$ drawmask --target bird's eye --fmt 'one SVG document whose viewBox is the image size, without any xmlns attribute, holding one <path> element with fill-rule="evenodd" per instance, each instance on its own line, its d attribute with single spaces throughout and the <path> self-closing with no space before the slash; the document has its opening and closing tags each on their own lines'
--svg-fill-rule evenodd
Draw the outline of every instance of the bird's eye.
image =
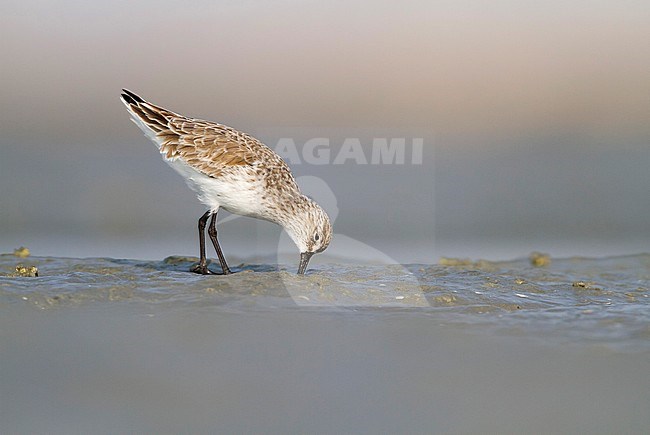
<svg viewBox="0 0 650 435">
<path fill-rule="evenodd" d="M 321 238 L 320 237 L 319 234 L 315 234 L 314 236 L 314 240 L 317 241 Z"/>
</svg>

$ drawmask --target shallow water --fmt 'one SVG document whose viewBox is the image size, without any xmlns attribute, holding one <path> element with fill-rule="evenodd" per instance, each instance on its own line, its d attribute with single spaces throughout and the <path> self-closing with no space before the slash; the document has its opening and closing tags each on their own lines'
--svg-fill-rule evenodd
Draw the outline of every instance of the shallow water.
<svg viewBox="0 0 650 435">
<path fill-rule="evenodd" d="M 650 425 L 650 379 L 650 254 L 621 257 L 551 259 L 550 265 L 535 267 L 529 259 L 499 262 L 446 260 L 443 265 L 315 265 L 306 276 L 296 276 L 294 266 L 240 264 L 230 276 L 200 276 L 187 272 L 195 258 L 172 257 L 157 261 L 0 256 L 0 364 L 3 374 L 0 383 L 2 432 L 107 433 L 118 431 L 154 432 L 377 433 L 568 433 L 644 433 Z M 18 264 L 37 267 L 38 277 L 15 276 Z"/>
<path fill-rule="evenodd" d="M 158 310 L 204 307 L 216 307 L 230 311 L 267 310 L 292 310 L 305 307 L 317 307 L 319 312 L 345 312 L 352 310 L 371 316 L 395 315 L 401 312 L 403 316 L 436 315 L 441 321 L 460 323 L 504 331 L 525 332 L 548 340 L 581 342 L 590 341 L 616 348 L 650 347 L 650 254 L 598 259 L 580 258 L 553 259 L 548 266 L 534 267 L 529 259 L 499 262 L 446 259 L 439 265 L 361 265 L 340 264 L 320 265 L 310 270 L 306 276 L 297 276 L 293 266 L 257 265 L 241 264 L 233 268 L 238 273 L 228 276 L 200 276 L 188 272 L 196 258 L 173 256 L 160 261 L 145 261 L 98 258 L 77 259 L 71 258 L 30 257 L 23 261 L 11 255 L 0 255 L 0 305 L 25 304 L 44 309 L 63 307 L 100 307 L 118 301 L 143 307 L 154 307 Z M 18 264 L 38 267 L 39 277 L 12 276 Z"/>
</svg>

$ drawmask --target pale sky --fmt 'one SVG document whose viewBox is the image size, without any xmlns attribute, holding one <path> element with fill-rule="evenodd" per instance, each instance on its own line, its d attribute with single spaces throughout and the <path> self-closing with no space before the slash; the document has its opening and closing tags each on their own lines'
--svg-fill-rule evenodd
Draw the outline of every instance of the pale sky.
<svg viewBox="0 0 650 435">
<path fill-rule="evenodd" d="M 424 128 L 445 134 L 515 134 L 550 131 L 641 136 L 650 135 L 650 3 L 634 1 L 426 1 L 402 2 L 372 1 L 192 1 L 103 2 L 26 0 L 0 3 L 1 73 L 0 95 L 2 140 L 27 142 L 84 143 L 126 138 L 131 132 L 124 128 L 124 112 L 117 99 L 120 87 L 128 87 L 157 103 L 187 114 L 220 121 L 257 132 L 282 126 Z"/>
<path fill-rule="evenodd" d="M 118 97 L 123 86 L 157 104 L 189 116 L 220 122 L 257 136 L 272 147 L 282 138 L 294 139 L 298 150 L 309 138 L 330 138 L 333 156 L 344 138 L 360 138 L 367 153 L 373 137 L 424 138 L 423 165 L 293 165 L 295 175 L 321 177 L 335 194 L 339 213 L 335 231 L 370 245 L 382 238 L 392 238 L 402 248 L 446 238 L 455 247 L 464 238 L 475 244 L 491 238 L 516 239 L 519 256 L 539 247 L 538 241 L 570 241 L 568 253 L 587 253 L 574 239 L 601 241 L 605 254 L 630 251 L 626 246 L 614 252 L 610 238 L 649 241 L 650 87 L 650 1 L 529 1 L 425 0 L 408 2 L 359 0 L 331 1 L 170 1 L 0 0 L 0 185 L 0 250 L 27 243 L 38 253 L 45 236 L 69 234 L 83 238 L 131 234 L 166 241 L 174 234 L 187 244 L 164 249 L 177 253 L 194 253 L 195 220 L 202 213 L 200 204 L 131 121 Z M 226 245 L 234 246 L 242 234 L 256 234 L 255 223 L 244 219 L 225 223 Z M 91 243 L 93 250 L 69 255 L 107 255 L 101 243 Z M 428 253 L 417 261 L 435 261 Z"/>
</svg>

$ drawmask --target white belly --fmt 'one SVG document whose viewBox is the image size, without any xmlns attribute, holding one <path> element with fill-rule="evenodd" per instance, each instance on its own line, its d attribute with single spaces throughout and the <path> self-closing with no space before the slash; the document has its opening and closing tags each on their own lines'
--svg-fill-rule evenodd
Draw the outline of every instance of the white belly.
<svg viewBox="0 0 650 435">
<path fill-rule="evenodd" d="M 263 184 L 258 181 L 251 181 L 251 175 L 244 172 L 244 170 L 224 175 L 218 178 L 211 178 L 194 169 L 179 159 L 166 160 L 176 171 L 184 177 L 189 187 L 197 193 L 198 199 L 212 211 L 215 212 L 221 207 L 232 213 L 266 219 L 261 198 L 263 194 Z"/>
</svg>

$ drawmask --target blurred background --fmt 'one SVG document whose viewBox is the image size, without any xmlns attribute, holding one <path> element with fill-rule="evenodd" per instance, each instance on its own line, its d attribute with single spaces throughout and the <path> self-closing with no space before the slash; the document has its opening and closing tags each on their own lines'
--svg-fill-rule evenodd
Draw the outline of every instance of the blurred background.
<svg viewBox="0 0 650 435">
<path fill-rule="evenodd" d="M 152 143 L 131 123 L 118 95 L 124 86 L 155 103 L 185 115 L 217 121 L 253 134 L 273 148 L 284 138 L 293 139 L 299 153 L 310 138 L 328 138 L 333 161 L 346 138 L 358 138 L 369 161 L 373 138 L 406 138 L 407 158 L 404 164 L 363 165 L 350 159 L 343 164 L 316 165 L 301 161 L 292 165 L 295 176 L 318 177 L 327 188 L 309 192 L 336 216 L 335 231 L 342 243 L 327 252 L 364 261 L 391 259 L 401 262 L 436 262 L 440 255 L 511 259 L 539 249 L 554 255 L 612 255 L 648 251 L 650 240 L 650 3 L 634 1 L 428 1 L 396 2 L 357 0 L 335 1 L 127 1 L 99 2 L 27 0 L 0 2 L 0 106 L 0 252 L 27 245 L 34 255 L 163 259 L 167 255 L 196 255 L 196 221 L 204 210 L 179 176 L 163 162 Z M 219 235 L 227 255 L 247 257 L 273 254 L 282 236 L 278 226 L 249 219 L 233 219 L 222 224 Z M 422 164 L 411 164 L 409 143 L 422 137 Z"/>
</svg>

